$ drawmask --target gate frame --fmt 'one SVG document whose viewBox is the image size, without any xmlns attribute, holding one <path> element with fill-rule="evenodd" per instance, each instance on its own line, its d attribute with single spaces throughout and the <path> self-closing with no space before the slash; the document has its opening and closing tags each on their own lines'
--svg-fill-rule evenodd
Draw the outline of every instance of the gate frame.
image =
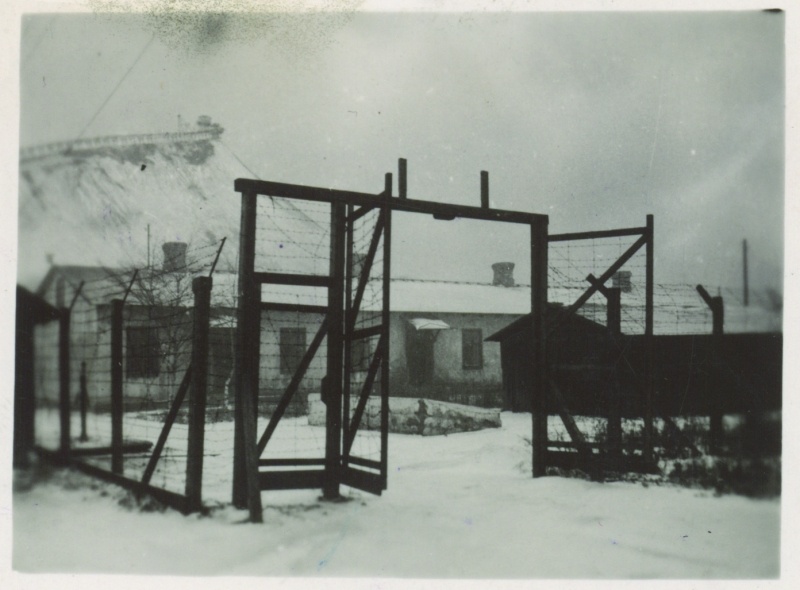
<svg viewBox="0 0 800 590">
<path fill-rule="evenodd" d="M 645 371 L 643 393 L 644 426 L 642 463 L 647 466 L 653 463 L 653 405 L 654 383 L 653 331 L 654 321 L 654 275 L 653 271 L 654 249 L 654 216 L 647 213 L 645 226 L 606 230 L 553 234 L 548 236 L 548 242 L 577 241 L 582 240 L 632 236 L 640 236 L 599 278 L 590 273 L 585 279 L 590 285 L 577 300 L 562 311 L 557 322 L 576 313 L 598 291 L 608 298 L 608 324 L 612 332 L 619 332 L 619 309 L 612 310 L 612 305 L 619 306 L 619 293 L 610 294 L 605 283 L 644 246 L 645 250 Z M 579 430 L 575 436 L 572 431 L 577 427 L 566 425 L 575 444 L 578 448 L 585 464 L 595 462 L 590 450 L 581 439 Z M 555 383 L 550 383 L 551 387 L 560 406 L 559 411 L 566 414 L 567 421 L 572 419 L 566 407 Z M 572 457 L 548 451 L 549 459 L 554 463 L 564 463 L 563 459 Z M 601 468 L 593 474 L 601 478 Z M 589 464 L 590 471 L 603 465 L 593 466 Z M 549 329 L 554 332 L 558 323 Z M 550 442 L 545 440 L 545 449 Z M 616 325 L 610 325 L 614 314 L 613 320 Z M 602 457 L 596 460 L 602 463 Z"/>
<path fill-rule="evenodd" d="M 236 507 L 249 509 L 251 522 L 260 522 L 262 518 L 258 465 L 259 459 L 256 431 L 259 384 L 260 344 L 261 285 L 265 282 L 326 287 L 339 294 L 340 304 L 344 297 L 345 212 L 349 205 L 360 211 L 385 208 L 389 228 L 392 211 L 432 215 L 435 219 L 450 220 L 458 218 L 523 224 L 530 226 L 531 260 L 531 319 L 534 336 L 531 348 L 531 364 L 534 375 L 532 423 L 532 439 L 533 477 L 544 476 L 546 467 L 547 416 L 546 409 L 547 373 L 545 316 L 547 303 L 548 215 L 489 208 L 488 173 L 481 171 L 481 207 L 461 205 L 406 198 L 406 162 L 400 159 L 399 197 L 392 197 L 392 174 L 387 172 L 383 192 L 376 194 L 240 178 L 235 180 L 234 189 L 242 198 L 240 239 L 237 337 L 238 345 L 235 361 L 235 428 L 232 502 Z M 259 272 L 255 271 L 256 207 L 258 195 L 326 203 L 332 205 L 331 242 L 331 276 Z M 342 416 L 343 382 L 339 379 L 326 379 L 326 458 L 323 476 L 323 491 L 327 499 L 338 498 L 341 482 Z M 341 375 L 343 366 L 342 337 L 336 339 L 344 320 L 343 305 L 333 306 L 329 296 L 328 307 L 329 344 L 328 349 L 328 375 Z M 388 424 L 382 424 L 382 455 L 386 453 L 388 438 Z M 389 342 L 387 337 L 383 345 L 384 361 L 389 363 Z M 384 259 L 385 271 L 390 270 L 390 261 Z M 387 378 L 383 395 L 389 397 Z M 384 293 L 384 305 L 388 304 L 388 293 Z M 334 264 L 336 257 L 341 257 L 341 264 Z M 390 242 L 391 233 L 383 235 Z"/>
</svg>

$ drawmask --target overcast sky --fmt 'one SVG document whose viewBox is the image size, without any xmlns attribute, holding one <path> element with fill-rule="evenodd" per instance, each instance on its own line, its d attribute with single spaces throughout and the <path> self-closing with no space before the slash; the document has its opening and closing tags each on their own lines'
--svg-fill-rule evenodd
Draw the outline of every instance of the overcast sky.
<svg viewBox="0 0 800 590">
<path fill-rule="evenodd" d="M 489 170 L 493 207 L 549 214 L 551 233 L 644 225 L 646 213 L 656 215 L 656 282 L 737 286 L 741 284 L 741 240 L 749 241 L 751 283 L 756 287 L 781 287 L 783 265 L 784 107 L 784 15 L 747 12 L 657 13 L 342 14 L 315 16 L 204 16 L 164 18 L 97 15 L 37 15 L 24 17 L 22 30 L 20 144 L 27 145 L 99 135 L 175 131 L 179 114 L 187 122 L 208 114 L 226 129 L 222 139 L 260 179 L 380 192 L 385 172 L 396 170 L 398 156 L 409 160 L 409 197 L 479 205 L 479 170 Z M 528 234 L 497 224 L 398 219 L 394 245 L 395 274 L 486 280 L 489 263 L 502 259 L 516 262 L 523 282 L 529 267 Z"/>
</svg>

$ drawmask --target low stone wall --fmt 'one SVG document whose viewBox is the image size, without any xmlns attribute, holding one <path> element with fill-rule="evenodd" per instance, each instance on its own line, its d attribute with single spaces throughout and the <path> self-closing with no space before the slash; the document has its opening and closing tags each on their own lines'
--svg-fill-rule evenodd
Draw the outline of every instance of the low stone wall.
<svg viewBox="0 0 800 590">
<path fill-rule="evenodd" d="M 486 428 L 496 428 L 501 426 L 500 409 L 488 409 L 426 399 L 389 397 L 389 431 L 394 433 L 417 434 L 425 436 L 474 431 Z M 380 426 L 380 400 L 371 398 L 368 402 L 361 420 L 360 429 L 378 430 Z M 309 426 L 325 426 L 325 406 L 321 401 L 319 394 L 308 394 Z M 351 407 L 351 416 L 355 409 Z"/>
</svg>

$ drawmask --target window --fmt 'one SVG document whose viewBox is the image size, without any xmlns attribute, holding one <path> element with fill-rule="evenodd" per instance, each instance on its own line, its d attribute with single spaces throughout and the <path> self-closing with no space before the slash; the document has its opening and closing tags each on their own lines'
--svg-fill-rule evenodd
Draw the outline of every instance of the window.
<svg viewBox="0 0 800 590">
<path fill-rule="evenodd" d="M 305 328 L 280 328 L 280 374 L 294 375 L 306 351 L 306 332 Z"/>
<path fill-rule="evenodd" d="M 462 329 L 462 365 L 464 369 L 479 369 L 483 367 L 483 341 L 481 329 Z"/>
<path fill-rule="evenodd" d="M 127 329 L 127 352 L 126 357 L 127 376 L 131 378 L 147 378 L 158 377 L 160 370 L 160 343 L 157 329 L 153 327 L 136 327 Z"/>
</svg>

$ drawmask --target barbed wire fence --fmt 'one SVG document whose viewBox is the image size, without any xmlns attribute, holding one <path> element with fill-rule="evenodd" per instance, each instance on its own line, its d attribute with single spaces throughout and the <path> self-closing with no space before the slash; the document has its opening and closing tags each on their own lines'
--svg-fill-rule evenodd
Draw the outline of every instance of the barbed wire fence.
<svg viewBox="0 0 800 590">
<path fill-rule="evenodd" d="M 725 409 L 727 430 L 735 430 L 741 422 L 735 415 L 760 414 L 780 406 L 780 340 L 782 299 L 776 291 L 751 289 L 746 307 L 742 290 L 728 287 L 709 287 L 710 291 L 725 301 L 724 319 L 738 336 L 726 335 L 724 347 L 714 343 L 714 312 L 699 293 L 696 284 L 653 283 L 653 330 L 655 347 L 654 434 L 662 453 L 711 452 L 709 417 L 715 403 Z M 608 438 L 608 422 L 604 415 L 613 379 L 624 395 L 623 444 L 633 452 L 641 445 L 643 431 L 641 397 L 646 365 L 644 347 L 646 301 L 646 259 L 643 248 L 628 260 L 606 285 L 620 287 L 622 347 L 613 361 L 603 357 L 602 350 L 610 346 L 600 337 L 587 349 L 585 342 L 568 334 L 551 334 L 550 349 L 559 348 L 553 356 L 568 366 L 550 366 L 582 434 L 590 445 L 602 445 Z M 570 306 L 589 286 L 588 275 L 600 276 L 632 242 L 630 236 L 550 243 L 549 248 L 548 298 L 552 304 Z M 608 299 L 598 292 L 576 312 L 596 329 L 607 328 Z M 551 440 L 571 444 L 568 429 L 558 415 L 550 415 L 548 428 Z M 756 354 L 763 360 L 764 370 L 748 359 Z M 584 326 L 583 336 L 591 339 L 591 327 Z M 741 447 L 741 442 L 730 442 L 726 448 Z"/>
</svg>

